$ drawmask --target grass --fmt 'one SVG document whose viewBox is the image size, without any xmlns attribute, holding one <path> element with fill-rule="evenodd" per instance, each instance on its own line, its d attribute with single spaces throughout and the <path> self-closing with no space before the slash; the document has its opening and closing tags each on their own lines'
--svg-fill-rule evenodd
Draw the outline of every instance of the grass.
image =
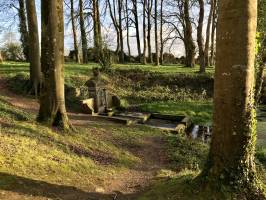
<svg viewBox="0 0 266 200">
<path fill-rule="evenodd" d="M 7 103 L 6 97 L 1 96 L 0 102 L 0 199 L 65 199 L 88 199 L 88 195 L 93 199 L 109 200 L 114 198 L 105 190 L 116 184 L 127 185 L 126 180 L 133 180 L 139 170 L 147 170 L 147 166 L 153 167 L 154 161 L 148 159 L 151 154 L 156 155 L 153 159 L 157 160 L 160 156 L 158 149 L 146 153 L 146 157 L 142 155 L 151 145 L 146 142 L 152 139 L 165 141 L 158 146 L 166 152 L 167 165 L 162 166 L 157 169 L 153 178 L 152 185 L 142 193 L 119 196 L 123 199 L 153 200 L 200 199 L 192 190 L 191 182 L 200 172 L 206 159 L 208 151 L 208 145 L 195 141 L 191 141 L 175 135 L 170 135 L 166 132 L 145 127 L 128 127 L 107 123 L 93 122 L 73 133 L 66 134 L 36 123 L 34 116 Z M 168 87 L 156 86 L 152 89 L 134 85 L 134 80 L 126 80 L 127 87 L 122 87 L 120 82 L 116 82 L 109 74 L 104 74 L 104 78 L 109 85 L 111 90 L 119 93 L 127 103 L 138 103 L 142 111 L 159 112 L 164 114 L 185 115 L 190 116 L 195 124 L 210 124 L 212 117 L 212 100 L 203 98 L 196 101 L 185 94 L 183 101 L 170 98 L 176 94 Z M 67 63 L 65 68 L 66 82 L 72 85 L 82 85 L 91 75 L 91 70 L 95 65 L 94 63 L 87 65 L 79 65 Z M 164 66 L 160 67 L 148 66 L 117 65 L 113 68 L 125 70 L 140 69 L 151 72 L 161 73 L 167 76 L 174 73 L 185 73 L 197 75 L 197 69 L 190 69 L 179 66 Z M 258 122 L 258 144 L 256 156 L 258 160 L 259 171 L 262 182 L 266 183 L 265 168 L 266 148 L 266 123 Z M 0 64 L 0 76 L 10 78 L 20 73 L 28 75 L 28 63 L 12 63 Z M 134 101 L 130 101 L 134 95 L 141 97 Z M 141 89 L 145 91 L 151 93 L 147 94 L 141 93 Z M 18 197 L 7 191 L 22 195 Z M 75 195 L 66 197 L 64 193 Z M 163 100 L 159 98 L 164 95 Z M 211 74 L 212 69 L 208 69 Z"/>
<path fill-rule="evenodd" d="M 70 186 L 75 186 L 74 190 L 76 197 L 83 195 L 84 191 L 97 191 L 97 189 L 107 187 L 105 183 L 111 180 L 115 181 L 121 179 L 132 176 L 131 171 L 137 169 L 141 170 L 141 166 L 148 162 L 133 149 L 144 149 L 146 138 L 164 138 L 165 143 L 163 148 L 169 153 L 169 168 L 162 168 L 158 169 L 156 177 L 162 180 L 170 178 L 174 179 L 189 169 L 195 175 L 200 169 L 194 166 L 201 166 L 205 159 L 206 155 L 207 146 L 196 141 L 192 142 L 180 137 L 169 135 L 165 132 L 144 127 L 126 127 L 114 124 L 96 123 L 89 124 L 86 128 L 78 128 L 78 132 L 65 134 L 36 123 L 33 115 L 20 110 L 10 105 L 5 101 L 5 97 L 0 97 L 0 121 L 1 125 L 0 134 L 0 191 L 10 191 L 17 192 L 21 195 L 19 199 L 27 198 L 27 195 L 34 196 L 54 198 L 54 197 L 66 199 L 62 196 L 64 192 L 73 192 Z M 107 196 L 106 197 L 102 194 L 95 193 L 95 199 L 112 199 Z M 8 200 L 16 197 L 9 196 L 4 198 Z M 136 193 L 135 199 L 142 195 Z M 2 198 L 1 194 L 7 192 L 0 192 L 0 198 Z M 146 199 L 147 194 L 142 197 Z M 181 183 L 182 177 L 178 183 Z M 162 181 L 156 182 L 156 185 Z M 87 196 L 91 193 L 85 193 Z"/>
<path fill-rule="evenodd" d="M 169 65 L 165 65 L 157 67 L 157 66 L 152 65 L 148 64 L 147 65 L 129 64 L 117 64 L 113 66 L 115 69 L 130 70 L 141 70 L 150 72 L 154 72 L 168 74 L 179 73 L 194 74 L 199 72 L 199 66 L 195 66 L 194 68 L 187 68 L 182 65 L 173 65 L 175 64 Z M 213 74 L 214 70 L 214 68 L 210 67 L 205 71 L 209 74 Z"/>
<path fill-rule="evenodd" d="M 141 110 L 149 112 L 158 112 L 163 114 L 182 115 L 188 116 L 192 118 L 193 123 L 203 125 L 210 125 L 210 124 L 212 120 L 212 104 L 211 102 L 201 101 L 191 101 L 187 102 L 164 102 L 146 103 L 140 106 Z"/>
<path fill-rule="evenodd" d="M 185 68 L 184 66 L 180 65 L 167 65 L 158 67 L 153 65 L 149 65 L 127 64 L 114 64 L 113 68 L 115 69 L 128 70 L 135 70 L 137 69 L 145 71 L 163 73 L 167 74 L 178 73 L 194 74 L 198 73 L 199 69 L 199 65 L 193 68 Z M 66 63 L 65 66 L 65 75 L 66 77 L 76 75 L 90 75 L 92 67 L 98 67 L 100 66 L 96 63 L 80 64 L 72 63 Z M 28 72 L 29 70 L 29 65 L 28 63 L 20 62 L 7 62 L 3 64 L 0 64 L 0 74 L 11 75 L 20 72 Z M 214 70 L 214 68 L 209 67 L 211 68 L 207 68 L 207 73 L 212 74 L 213 74 Z"/>
</svg>

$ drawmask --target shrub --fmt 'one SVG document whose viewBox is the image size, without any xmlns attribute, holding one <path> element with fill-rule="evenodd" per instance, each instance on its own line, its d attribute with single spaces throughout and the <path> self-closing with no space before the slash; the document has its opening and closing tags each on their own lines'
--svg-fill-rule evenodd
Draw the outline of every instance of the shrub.
<svg viewBox="0 0 266 200">
<path fill-rule="evenodd" d="M 25 56 L 24 55 L 22 46 L 18 43 L 9 43 L 5 45 L 1 51 L 3 56 L 6 60 L 13 61 L 23 61 L 25 60 Z"/>
</svg>

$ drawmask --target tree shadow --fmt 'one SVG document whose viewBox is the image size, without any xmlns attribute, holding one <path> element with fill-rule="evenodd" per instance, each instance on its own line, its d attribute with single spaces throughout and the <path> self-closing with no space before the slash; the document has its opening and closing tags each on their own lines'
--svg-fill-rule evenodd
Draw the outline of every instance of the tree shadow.
<svg viewBox="0 0 266 200">
<path fill-rule="evenodd" d="M 87 192 L 75 187 L 71 186 L 60 185 L 49 183 L 42 181 L 30 179 L 23 177 L 0 172 L 0 189 L 2 190 L 9 191 L 17 193 L 21 195 L 29 195 L 35 197 L 44 197 L 55 200 L 111 200 L 115 199 L 116 200 L 133 200 L 135 195 L 133 194 L 123 194 L 119 192 L 111 194 L 98 193 L 94 192 Z"/>
</svg>

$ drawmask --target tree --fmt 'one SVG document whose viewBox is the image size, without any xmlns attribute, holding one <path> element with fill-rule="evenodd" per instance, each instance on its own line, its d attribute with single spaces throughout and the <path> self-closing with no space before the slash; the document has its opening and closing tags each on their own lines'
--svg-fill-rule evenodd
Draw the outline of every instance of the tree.
<svg viewBox="0 0 266 200">
<path fill-rule="evenodd" d="M 210 3 L 210 10 L 208 18 L 207 26 L 206 31 L 206 36 L 205 47 L 204 51 L 205 61 L 205 66 L 209 66 L 210 64 L 209 59 L 209 55 L 210 39 L 210 31 L 211 25 L 213 18 L 213 14 L 214 0 L 211 0 Z"/>
<path fill-rule="evenodd" d="M 147 30 L 148 28 L 147 34 L 148 50 L 148 54 L 149 62 L 152 63 L 153 61 L 153 59 L 151 47 L 151 30 L 152 26 L 151 19 L 153 3 L 153 0 L 146 0 L 148 1 L 147 4 L 148 2 L 147 7 L 147 27 L 148 25 Z"/>
<path fill-rule="evenodd" d="M 29 61 L 29 35 L 28 31 L 27 22 L 26 13 L 25 4 L 24 0 L 18 0 L 19 4 L 18 10 L 19 22 L 19 30 L 21 35 L 20 39 L 22 44 L 23 50 L 23 52 L 27 61 Z"/>
<path fill-rule="evenodd" d="M 82 49 L 83 63 L 88 63 L 88 47 L 87 36 L 86 32 L 84 19 L 83 4 L 83 0 L 79 0 L 79 11 L 80 25 L 81 37 L 82 45 Z"/>
<path fill-rule="evenodd" d="M 158 0 L 155 0 L 154 11 L 154 15 L 155 15 L 154 19 L 155 29 L 155 57 L 156 55 L 155 60 L 155 65 L 158 66 L 159 66 L 159 53 L 158 38 Z"/>
<path fill-rule="evenodd" d="M 215 42 L 215 36 L 217 21 L 217 0 L 213 0 L 213 6 L 212 19 L 212 23 L 211 40 L 211 51 L 210 58 L 209 62 L 210 60 L 210 64 L 212 67 L 215 63 L 215 46 L 214 48 Z"/>
<path fill-rule="evenodd" d="M 199 18 L 197 30 L 197 40 L 199 52 L 200 71 L 200 73 L 205 73 L 205 59 L 203 43 L 203 39 L 202 32 L 203 28 L 204 14 L 204 0 L 198 0 L 200 9 L 199 16 Z"/>
<path fill-rule="evenodd" d="M 122 18 L 122 14 L 123 0 L 118 0 L 118 21 L 119 21 L 118 25 L 119 31 L 120 47 L 119 56 L 121 64 L 122 63 L 124 63 L 124 48 L 123 33 Z"/>
<path fill-rule="evenodd" d="M 138 7 L 137 3 L 138 4 L 137 0 L 132 0 L 132 2 L 133 6 L 132 11 L 134 18 L 134 23 L 136 32 L 136 36 L 137 48 L 139 61 L 141 64 L 141 53 L 140 38 L 139 27 L 138 12 Z"/>
<path fill-rule="evenodd" d="M 75 15 L 74 6 L 74 1 L 72 0 L 70 0 L 70 7 L 71 17 L 72 31 L 73 35 L 74 49 L 75 59 L 77 63 L 80 63 L 80 60 L 78 46 L 77 36 L 76 27 Z"/>
<path fill-rule="evenodd" d="M 257 15 L 257 0 L 221 0 L 219 3 L 219 13 L 217 33 L 217 59 L 215 75 L 214 110 L 214 118 L 212 139 L 208 163 L 203 174 L 207 180 L 207 187 L 214 189 L 221 190 L 221 188 L 228 189 L 237 195 L 241 193 L 242 196 L 237 196 L 236 199 L 265 199 L 260 197 L 260 192 L 257 181 L 254 155 L 256 142 L 256 128 L 254 104 L 254 68 L 256 27 Z"/>
<path fill-rule="evenodd" d="M 125 0 L 126 5 L 125 8 L 126 21 L 127 37 L 127 43 L 128 53 L 129 57 L 131 57 L 131 53 L 130 42 L 130 29 L 129 31 L 130 23 L 130 16 L 129 9 L 128 0 Z"/>
<path fill-rule="evenodd" d="M 184 27 L 184 40 L 186 55 L 186 67 L 194 67 L 195 63 L 195 46 L 192 35 L 192 28 L 190 16 L 189 11 L 189 0 L 184 0 L 183 7 L 184 17 L 183 15 L 184 21 L 183 25 Z"/>
<path fill-rule="evenodd" d="M 41 89 L 41 93 L 39 114 L 37 120 L 40 122 L 44 122 L 50 125 L 63 128 L 64 129 L 69 129 L 70 126 L 66 112 L 65 104 L 64 87 L 64 27 L 63 4 L 63 0 L 41 0 L 42 37 L 41 60 L 41 66 L 44 79 L 43 87 Z"/>
<path fill-rule="evenodd" d="M 146 14 L 147 0 L 143 0 L 143 63 L 145 66 L 146 62 L 146 49 L 147 45 L 146 30 L 147 32 L 146 27 Z"/>
<path fill-rule="evenodd" d="M 98 61 L 102 59 L 103 50 L 102 41 L 101 28 L 101 24 L 99 8 L 99 1 L 97 0 L 93 0 L 93 19 L 94 29 L 93 27 L 94 33 L 94 45 L 96 60 Z"/>
<path fill-rule="evenodd" d="M 122 13 L 119 13 L 119 18 L 117 21 L 116 11 L 117 13 L 116 2 L 117 1 L 113 0 L 113 3 L 111 4 L 110 0 L 107 0 L 107 2 L 109 10 L 110 16 L 112 20 L 113 25 L 116 31 L 117 46 L 116 50 L 116 54 L 120 55 L 119 56 L 119 62 L 124 62 L 124 55 L 123 44 L 123 40 L 122 35 L 123 37 L 122 30 Z M 121 5 L 121 7 L 121 10 L 122 8 L 121 2 L 122 4 L 122 0 L 119 0 L 118 4 L 120 4 L 119 9 Z"/>
<path fill-rule="evenodd" d="M 263 88 L 264 80 L 264 75 L 265 75 L 264 71 L 266 67 L 266 29 L 265 31 L 266 23 L 266 16 L 265 12 L 266 6 L 266 0 L 259 0 L 258 13 L 258 35 L 257 39 L 258 47 L 258 52 L 256 58 L 257 63 L 256 64 L 257 68 L 255 94 L 255 99 L 256 105 L 259 105 L 261 97 L 261 93 Z"/>
<path fill-rule="evenodd" d="M 27 16 L 29 31 L 29 44 L 30 72 L 30 81 L 33 86 L 35 90 L 35 95 L 37 95 L 38 91 L 38 87 L 40 86 L 41 82 L 41 73 L 40 54 L 39 40 L 38 27 L 37 15 L 36 13 L 35 0 L 26 0 Z"/>
<path fill-rule="evenodd" d="M 160 11 L 160 63 L 162 66 L 163 62 L 163 54 L 164 48 L 163 33 L 163 4 L 164 0 L 161 0 Z"/>
</svg>

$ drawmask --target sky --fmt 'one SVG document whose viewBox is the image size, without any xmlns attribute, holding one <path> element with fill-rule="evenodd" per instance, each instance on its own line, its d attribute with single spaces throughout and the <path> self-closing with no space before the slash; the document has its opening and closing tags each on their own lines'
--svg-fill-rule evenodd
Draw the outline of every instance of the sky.
<svg viewBox="0 0 266 200">
<path fill-rule="evenodd" d="M 7 41 L 18 42 L 20 35 L 18 31 L 18 18 L 14 9 L 6 13 L 0 12 L 0 47 L 4 45 Z M 104 17 L 102 19 L 102 23 L 105 24 L 102 30 L 102 35 L 108 47 L 112 49 L 116 49 L 116 34 L 114 28 L 110 22 L 110 18 Z M 73 48 L 73 41 L 71 25 L 68 21 L 69 9 L 65 7 L 65 16 L 66 14 L 65 21 L 65 55 L 68 55 L 69 51 Z M 176 56 L 180 56 L 184 55 L 184 49 L 182 41 L 177 40 L 172 47 L 171 52 Z M 137 46 L 135 37 L 135 29 L 131 27 L 130 32 L 130 36 L 131 34 L 130 41 L 131 51 L 133 55 L 137 55 Z M 40 31 L 40 0 L 36 0 L 37 13 L 38 17 L 39 27 L 39 33 Z M 90 48 L 93 44 L 93 37 L 92 32 L 88 34 L 88 45 Z M 126 42 L 126 31 L 123 32 L 124 39 L 125 45 L 124 43 L 125 52 L 128 53 Z M 143 30 L 140 25 L 141 41 L 143 40 L 142 34 Z M 169 50 L 167 45 L 164 49 L 168 54 Z M 152 35 L 152 42 L 154 39 L 154 30 L 152 29 L 153 34 Z M 152 45 L 152 49 L 154 49 L 154 43 L 153 41 Z M 208 9 L 206 9 L 205 13 L 209 13 Z M 141 48 L 143 48 L 143 42 L 141 42 Z M 193 16 L 193 10 L 191 14 Z M 207 21 L 207 15 L 205 21 Z M 142 19 L 140 18 L 140 24 Z M 81 47 L 80 40 L 79 42 Z M 79 37 L 79 30 L 78 35 Z M 196 37 L 196 35 L 193 36 Z M 206 22 L 205 25 L 206 27 Z"/>
</svg>

